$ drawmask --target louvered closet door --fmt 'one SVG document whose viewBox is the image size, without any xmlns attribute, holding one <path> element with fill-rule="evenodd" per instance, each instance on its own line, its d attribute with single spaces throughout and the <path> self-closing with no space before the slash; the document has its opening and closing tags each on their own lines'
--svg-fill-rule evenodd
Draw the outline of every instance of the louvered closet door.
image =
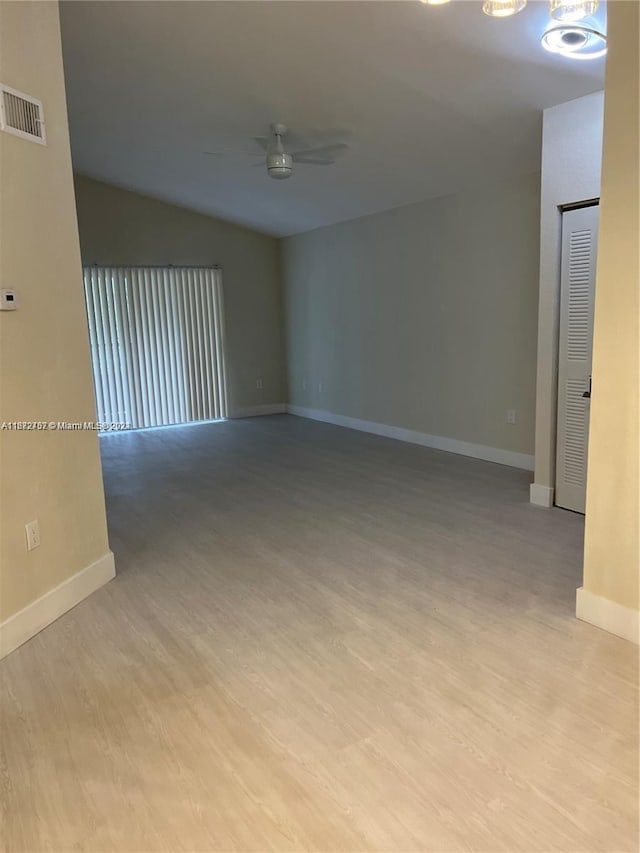
<svg viewBox="0 0 640 853">
<path fill-rule="evenodd" d="M 555 503 L 561 507 L 583 513 L 585 509 L 587 458 L 590 406 L 590 396 L 582 396 L 591 390 L 590 376 L 591 372 L 596 262 L 599 208 L 595 206 L 564 212 L 562 220 L 561 303 L 559 349 L 557 453 Z"/>
</svg>

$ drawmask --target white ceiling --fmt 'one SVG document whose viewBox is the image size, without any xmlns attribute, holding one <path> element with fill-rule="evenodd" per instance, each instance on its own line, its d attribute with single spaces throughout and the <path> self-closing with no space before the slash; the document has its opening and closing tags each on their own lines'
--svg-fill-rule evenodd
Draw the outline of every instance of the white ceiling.
<svg viewBox="0 0 640 853">
<path fill-rule="evenodd" d="M 603 86 L 604 60 L 578 63 L 543 52 L 538 40 L 548 21 L 547 2 L 532 2 L 516 17 L 499 20 L 483 16 L 479 3 L 458 1 L 434 8 L 417 2 L 323 2 L 76 2 L 60 4 L 74 167 L 78 172 L 276 235 L 286 235 L 537 169 L 540 157 L 540 109 L 598 90 Z M 210 157 L 203 151 L 229 147 L 250 150 L 252 137 L 265 134 L 270 121 L 284 121 L 310 144 L 348 140 L 352 150 L 335 165 L 326 167 L 297 166 L 289 181 L 273 181 L 244 154 Z"/>
</svg>

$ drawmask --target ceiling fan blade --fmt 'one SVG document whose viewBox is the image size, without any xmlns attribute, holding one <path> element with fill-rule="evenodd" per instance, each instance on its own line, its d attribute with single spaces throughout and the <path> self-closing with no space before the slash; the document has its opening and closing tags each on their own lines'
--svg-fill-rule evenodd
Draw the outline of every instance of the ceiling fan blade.
<svg viewBox="0 0 640 853">
<path fill-rule="evenodd" d="M 257 157 L 261 156 L 259 152 L 251 151 L 246 151 L 238 149 L 228 148 L 230 149 L 222 149 L 214 151 L 204 151 L 203 154 L 210 156 L 225 156 L 232 155 Z"/>
<path fill-rule="evenodd" d="M 309 155 L 294 155 L 292 160 L 296 163 L 310 165 L 321 165 L 323 166 L 335 164 L 335 159 L 329 158 L 320 158 Z"/>
<path fill-rule="evenodd" d="M 257 143 L 263 151 L 267 151 L 271 142 L 273 141 L 273 137 L 252 137 L 253 141 Z"/>
<path fill-rule="evenodd" d="M 349 146 L 344 143 L 338 143 L 319 147 L 295 152 L 291 153 L 295 162 L 309 162 L 311 157 L 319 162 L 334 162 L 336 158 L 347 152 Z"/>
</svg>

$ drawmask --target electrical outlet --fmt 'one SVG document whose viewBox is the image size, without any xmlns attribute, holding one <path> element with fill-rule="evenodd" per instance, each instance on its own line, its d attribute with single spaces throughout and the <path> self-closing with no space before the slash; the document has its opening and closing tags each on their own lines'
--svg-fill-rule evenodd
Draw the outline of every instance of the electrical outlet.
<svg viewBox="0 0 640 853">
<path fill-rule="evenodd" d="M 256 381 L 256 389 L 257 389 L 261 390 L 263 387 L 263 382 L 262 378 L 257 378 Z"/>
<path fill-rule="evenodd" d="M 40 537 L 39 524 L 38 520 L 35 520 L 29 523 L 25 527 L 27 544 L 27 550 L 30 551 L 40 546 Z"/>
<path fill-rule="evenodd" d="M 507 413 L 507 423 L 513 425 L 517 424 L 516 423 L 516 410 L 508 410 Z"/>
</svg>

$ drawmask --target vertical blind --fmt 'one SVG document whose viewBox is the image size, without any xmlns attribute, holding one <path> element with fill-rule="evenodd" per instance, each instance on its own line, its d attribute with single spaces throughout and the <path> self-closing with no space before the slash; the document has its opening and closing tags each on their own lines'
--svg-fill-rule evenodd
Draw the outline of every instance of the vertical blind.
<svg viewBox="0 0 640 853">
<path fill-rule="evenodd" d="M 84 281 L 98 420 L 107 423 L 128 423 L 133 428 L 150 427 L 227 417 L 221 270 L 212 268 L 140 267 L 121 268 L 96 266 L 84 268 Z"/>
</svg>

